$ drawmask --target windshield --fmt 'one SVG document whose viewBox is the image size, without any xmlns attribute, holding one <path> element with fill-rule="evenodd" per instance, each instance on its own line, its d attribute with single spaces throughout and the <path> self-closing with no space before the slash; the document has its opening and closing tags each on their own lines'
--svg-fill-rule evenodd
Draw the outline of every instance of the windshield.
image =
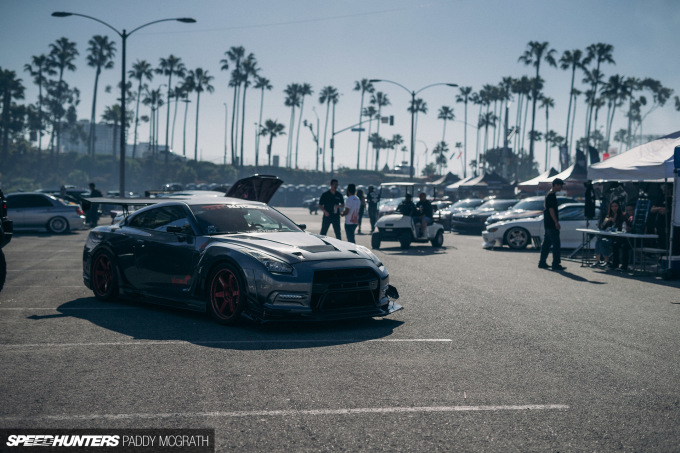
<svg viewBox="0 0 680 453">
<path fill-rule="evenodd" d="M 543 210 L 544 206 L 544 201 L 541 197 L 541 199 L 531 200 L 525 200 L 521 201 L 514 206 L 513 205 L 513 209 L 518 210 Z"/>
<path fill-rule="evenodd" d="M 471 208 L 476 207 L 482 204 L 484 202 L 481 200 L 461 200 L 451 205 L 451 208 Z"/>
<path fill-rule="evenodd" d="M 508 209 L 518 202 L 515 200 L 490 200 L 479 206 L 478 210 L 495 211 L 504 211 Z"/>
<path fill-rule="evenodd" d="M 229 234 L 251 232 L 297 232 L 302 231 L 289 219 L 274 209 L 266 205 L 230 204 L 202 204 L 189 206 L 198 222 L 203 234 L 211 235 L 216 234 Z"/>
</svg>

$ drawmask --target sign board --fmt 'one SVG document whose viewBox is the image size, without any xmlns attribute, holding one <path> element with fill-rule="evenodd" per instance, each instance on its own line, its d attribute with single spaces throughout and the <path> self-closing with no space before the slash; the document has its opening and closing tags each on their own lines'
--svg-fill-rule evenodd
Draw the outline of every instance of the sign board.
<svg viewBox="0 0 680 453">
<path fill-rule="evenodd" d="M 635 211 L 632 228 L 632 233 L 637 234 L 644 234 L 648 216 L 651 206 L 651 201 L 648 199 L 638 199 L 636 203 Z"/>
<path fill-rule="evenodd" d="M 357 128 L 352 128 L 351 131 L 356 132 L 361 132 L 365 131 L 365 128 L 361 127 L 355 127 Z"/>
</svg>

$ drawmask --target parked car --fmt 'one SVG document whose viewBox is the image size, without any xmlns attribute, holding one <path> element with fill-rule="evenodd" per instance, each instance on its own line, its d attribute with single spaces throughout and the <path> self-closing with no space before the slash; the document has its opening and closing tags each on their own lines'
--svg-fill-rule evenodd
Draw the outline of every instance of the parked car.
<svg viewBox="0 0 680 453">
<path fill-rule="evenodd" d="M 489 249 L 506 245 L 513 249 L 523 249 L 533 242 L 534 246 L 539 248 L 544 235 L 543 220 L 543 214 L 538 217 L 500 222 L 489 225 L 482 235 L 484 242 L 482 247 Z M 559 206 L 560 238 L 562 248 L 568 249 L 582 246 L 583 236 L 581 232 L 576 231 L 577 228 L 586 228 L 587 224 L 584 208 L 585 203 L 567 203 Z M 599 218 L 599 207 L 596 207 L 595 218 Z"/>
<path fill-rule="evenodd" d="M 523 199 L 506 211 L 492 214 L 486 221 L 486 226 L 498 222 L 526 218 L 536 217 L 544 213 L 544 196 L 537 196 Z M 577 199 L 561 196 L 557 196 L 558 206 L 565 203 L 573 203 L 577 202 Z"/>
<path fill-rule="evenodd" d="M 8 244 L 11 240 L 13 235 L 13 221 L 9 219 L 7 214 L 8 208 L 6 200 L 2 191 L 0 189 L 0 291 L 3 289 L 6 278 L 6 261 L 2 248 Z"/>
<path fill-rule="evenodd" d="M 393 198 L 395 199 L 389 198 L 391 199 L 385 199 L 381 200 L 378 204 L 378 219 L 386 215 L 393 214 L 399 204 L 404 198 Z"/>
<path fill-rule="evenodd" d="M 492 199 L 483 203 L 476 209 L 472 211 L 466 211 L 451 215 L 452 230 L 459 232 L 478 234 L 485 230 L 485 221 L 493 214 L 499 212 L 506 211 L 518 202 L 518 200 L 512 199 Z"/>
<path fill-rule="evenodd" d="M 73 202 L 67 202 L 45 193 L 31 192 L 33 193 L 12 193 L 7 195 L 8 216 L 12 219 L 15 231 L 29 229 L 43 229 L 53 233 L 65 233 L 69 231 L 86 228 L 84 213 L 80 206 Z"/>
<path fill-rule="evenodd" d="M 311 214 L 317 214 L 319 209 L 319 198 L 306 198 L 302 203 L 303 207 L 308 209 L 310 213 Z"/>
<path fill-rule="evenodd" d="M 232 324 L 242 317 L 260 321 L 288 319 L 303 320 L 330 320 L 384 316 L 403 308 L 390 300 L 398 298 L 398 293 L 389 283 L 389 274 L 381 260 L 366 247 L 306 232 L 304 225 L 298 225 L 267 204 L 281 181 L 273 176 L 263 184 L 236 183 L 225 198 L 158 199 L 156 203 L 134 212 L 117 225 L 98 227 L 91 231 L 85 243 L 83 257 L 83 276 L 85 284 L 99 300 L 111 300 L 123 295 L 152 302 L 209 312 L 216 321 L 223 324 Z"/>
<path fill-rule="evenodd" d="M 451 230 L 451 218 L 453 214 L 473 210 L 482 204 L 484 200 L 476 198 L 471 198 L 469 199 L 460 200 L 450 205 L 449 206 L 434 213 L 434 221 L 442 224 L 447 232 Z"/>
</svg>

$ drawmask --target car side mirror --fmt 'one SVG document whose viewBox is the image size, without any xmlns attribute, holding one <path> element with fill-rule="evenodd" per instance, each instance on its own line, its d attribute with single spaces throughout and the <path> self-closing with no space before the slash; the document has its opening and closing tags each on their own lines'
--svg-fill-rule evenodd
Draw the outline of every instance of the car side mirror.
<svg viewBox="0 0 680 453">
<path fill-rule="evenodd" d="M 179 226 L 167 226 L 166 228 L 166 232 L 171 233 L 182 234 L 183 232 L 183 228 Z"/>
<path fill-rule="evenodd" d="M 303 230 L 306 230 L 307 226 L 306 224 L 297 224 L 296 226 Z"/>
</svg>

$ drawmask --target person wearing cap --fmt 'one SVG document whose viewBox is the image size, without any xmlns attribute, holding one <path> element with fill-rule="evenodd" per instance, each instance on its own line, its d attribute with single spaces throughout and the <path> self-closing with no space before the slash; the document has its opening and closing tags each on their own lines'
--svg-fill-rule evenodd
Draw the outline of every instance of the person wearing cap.
<svg viewBox="0 0 680 453">
<path fill-rule="evenodd" d="M 373 233 L 375 229 L 375 225 L 377 221 L 378 215 L 378 208 L 379 196 L 378 191 L 374 190 L 374 186 L 369 186 L 368 189 L 367 196 L 366 194 L 368 209 L 369 217 L 371 228 L 370 233 Z"/>
<path fill-rule="evenodd" d="M 552 267 L 553 270 L 565 270 L 566 268 L 561 265 L 561 252 L 560 229 L 558 210 L 558 205 L 556 193 L 562 190 L 564 184 L 563 180 L 557 178 L 553 180 L 551 189 L 545 197 L 544 208 L 544 222 L 545 236 L 541 247 L 540 258 L 538 265 L 539 268 L 544 269 L 550 268 L 547 263 L 547 258 L 551 248 L 553 256 Z"/>
<path fill-rule="evenodd" d="M 432 225 L 433 212 L 433 208 L 431 202 L 427 198 L 426 193 L 422 192 L 419 195 L 419 202 L 415 204 L 420 214 L 418 219 L 421 224 L 420 232 L 420 236 L 427 236 L 427 225 Z"/>
</svg>

